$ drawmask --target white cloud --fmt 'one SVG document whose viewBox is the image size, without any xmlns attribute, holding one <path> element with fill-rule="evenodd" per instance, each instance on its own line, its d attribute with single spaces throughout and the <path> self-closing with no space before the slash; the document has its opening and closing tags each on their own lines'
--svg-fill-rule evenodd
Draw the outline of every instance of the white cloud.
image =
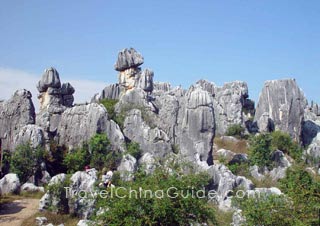
<svg viewBox="0 0 320 226">
<path fill-rule="evenodd" d="M 32 93 L 33 97 L 33 102 L 37 111 L 39 109 L 39 105 L 37 97 L 38 91 L 36 88 L 36 84 L 40 79 L 42 75 L 36 75 L 20 70 L 8 68 L 0 68 L 0 99 L 6 100 L 10 98 L 16 90 L 21 89 L 27 89 Z M 68 76 L 60 76 L 61 82 L 68 82 L 72 84 L 76 91 L 74 95 L 75 97 L 75 103 L 89 102 L 95 93 L 100 93 L 101 91 L 107 84 L 103 82 L 88 80 L 80 80 L 68 79 Z"/>
</svg>

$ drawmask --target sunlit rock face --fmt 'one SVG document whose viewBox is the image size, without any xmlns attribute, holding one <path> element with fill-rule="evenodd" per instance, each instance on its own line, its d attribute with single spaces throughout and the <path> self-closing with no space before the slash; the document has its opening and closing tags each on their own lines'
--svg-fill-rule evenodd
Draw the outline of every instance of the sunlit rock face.
<svg viewBox="0 0 320 226">
<path fill-rule="evenodd" d="M 259 101 L 256 109 L 255 120 L 258 126 L 261 131 L 266 131 L 272 128 L 286 132 L 290 134 L 292 138 L 297 141 L 301 140 L 302 129 L 302 125 L 304 120 L 304 111 L 307 105 L 307 101 L 303 93 L 299 87 L 294 79 L 286 79 L 282 80 L 274 80 L 265 82 L 263 89 L 260 95 Z"/>
</svg>

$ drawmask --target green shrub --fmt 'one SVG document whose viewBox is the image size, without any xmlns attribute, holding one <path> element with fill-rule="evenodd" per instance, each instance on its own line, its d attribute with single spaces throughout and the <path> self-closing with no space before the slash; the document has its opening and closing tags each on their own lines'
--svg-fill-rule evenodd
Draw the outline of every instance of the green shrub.
<svg viewBox="0 0 320 226">
<path fill-rule="evenodd" d="M 142 152 L 140 148 L 140 145 L 138 143 L 134 142 L 131 142 L 127 144 L 127 153 L 131 155 L 137 159 L 137 160 L 140 159 Z"/>
<path fill-rule="evenodd" d="M 173 174 L 169 174 L 167 170 L 158 168 L 152 175 L 146 175 L 141 173 L 135 176 L 136 180 L 122 185 L 122 189 L 117 191 L 118 195 L 123 197 L 122 198 L 114 196 L 106 199 L 99 199 L 97 208 L 109 209 L 102 214 L 93 219 L 102 224 L 115 225 L 188 225 L 194 221 L 203 223 L 208 222 L 216 224 L 213 208 L 209 206 L 206 199 L 193 198 L 191 195 L 185 198 L 180 195 L 174 198 L 166 196 L 166 192 L 171 186 L 178 189 L 169 193 L 172 197 L 174 192 L 184 192 L 184 194 L 191 193 L 193 188 L 196 191 L 203 188 L 208 182 L 208 176 L 204 174 L 197 174 L 185 176 Z M 164 195 L 161 199 L 151 196 L 150 193 L 142 194 L 142 198 L 136 197 L 134 193 L 130 199 L 129 195 L 131 190 L 139 191 L 140 188 L 154 192 L 159 190 L 164 191 Z"/>
<path fill-rule="evenodd" d="M 317 225 L 319 217 L 318 215 L 318 211 L 320 208 L 320 183 L 319 179 L 311 176 L 304 168 L 304 166 L 298 165 L 293 167 L 286 170 L 286 177 L 280 181 L 280 189 L 289 197 L 292 202 L 293 211 L 292 212 L 296 218 L 300 219 L 305 225 Z"/>
<path fill-rule="evenodd" d="M 12 155 L 10 161 L 10 168 L 12 172 L 17 174 L 19 178 L 22 183 L 26 182 L 29 178 L 37 172 L 41 166 L 41 162 L 43 162 L 45 157 L 45 151 L 40 147 L 36 148 L 32 148 L 30 144 L 24 144 L 26 145 L 21 145 L 17 147 L 15 151 Z"/>
<path fill-rule="evenodd" d="M 58 142 L 52 141 L 50 143 L 50 150 L 47 154 L 45 159 L 46 167 L 46 168 L 50 175 L 56 175 L 61 173 L 65 173 L 67 172 L 67 168 L 64 163 L 64 159 L 66 154 L 67 154 L 67 149 L 65 146 L 61 146 L 56 143 Z"/>
<path fill-rule="evenodd" d="M 104 99 L 100 100 L 100 102 L 106 109 L 108 113 L 109 118 L 115 121 L 116 117 L 115 106 L 118 102 L 118 100 L 108 99 Z"/>
<path fill-rule="evenodd" d="M 240 176 L 244 176 L 248 177 L 250 175 L 249 170 L 249 165 L 250 164 L 242 162 L 244 163 L 239 164 L 239 163 L 232 164 L 228 164 L 228 167 L 231 172 L 236 175 Z"/>
<path fill-rule="evenodd" d="M 250 164 L 253 165 L 257 165 L 260 167 L 271 167 L 272 165 L 271 156 L 272 152 L 272 148 L 271 144 L 272 142 L 272 138 L 270 134 L 260 134 L 256 136 L 255 136 L 250 139 L 249 158 Z"/>
<path fill-rule="evenodd" d="M 289 155 L 296 160 L 300 162 L 301 158 L 303 151 L 301 147 L 296 143 L 293 141 L 289 134 L 285 133 L 281 131 L 275 131 L 271 133 L 272 141 L 272 146 L 273 150 L 280 150 Z"/>
<path fill-rule="evenodd" d="M 226 135 L 229 136 L 234 136 L 242 138 L 244 135 L 245 129 L 241 126 L 243 125 L 237 124 L 233 124 L 235 125 L 230 125 L 227 130 Z"/>
<path fill-rule="evenodd" d="M 90 164 L 91 157 L 89 151 L 88 145 L 86 144 L 85 143 L 82 147 L 75 150 L 71 151 L 67 154 L 66 155 L 63 161 L 63 163 L 66 167 L 68 170 L 67 172 L 71 174 L 76 172 L 78 171 L 82 171 L 85 167 L 85 166 Z"/>
<path fill-rule="evenodd" d="M 55 203 L 51 203 L 51 206 L 49 206 L 49 210 L 52 212 L 58 213 L 61 214 L 67 214 L 69 213 L 68 196 L 65 188 L 70 186 L 70 175 L 67 175 L 65 180 L 63 181 L 58 181 L 57 183 L 51 184 L 48 186 L 47 191 L 52 197 L 56 197 L 55 199 Z"/>
<path fill-rule="evenodd" d="M 292 215 L 292 209 L 289 201 L 284 196 L 270 195 L 266 195 L 260 194 L 260 198 L 257 193 L 256 197 L 246 197 L 242 199 L 238 198 L 233 198 L 233 204 L 242 210 L 242 214 L 246 219 L 246 225 L 262 225 L 267 226 L 282 225 L 280 226 L 302 225 L 299 219 L 295 219 Z"/>
<path fill-rule="evenodd" d="M 101 170 L 105 167 L 109 169 L 112 169 L 116 167 L 119 160 L 121 160 L 121 154 L 111 149 L 110 142 L 107 137 L 106 134 L 97 134 L 91 138 L 89 142 L 90 162 L 90 166 L 93 167 L 98 168 L 96 169 Z"/>
</svg>

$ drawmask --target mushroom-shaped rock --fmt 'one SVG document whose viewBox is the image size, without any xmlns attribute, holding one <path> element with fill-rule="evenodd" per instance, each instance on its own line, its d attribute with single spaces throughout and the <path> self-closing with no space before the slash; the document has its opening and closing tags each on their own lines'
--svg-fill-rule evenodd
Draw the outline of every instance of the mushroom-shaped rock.
<svg viewBox="0 0 320 226">
<path fill-rule="evenodd" d="M 41 92 L 46 92 L 49 87 L 54 88 L 61 88 L 61 84 L 59 74 L 55 68 L 51 67 L 51 68 L 45 70 L 44 74 L 42 76 L 41 80 L 38 82 L 37 87 L 38 91 Z"/>
<path fill-rule="evenodd" d="M 115 65 L 115 70 L 119 71 L 123 71 L 130 68 L 134 68 L 139 66 L 143 64 L 144 63 L 144 59 L 143 56 L 134 49 L 132 48 L 128 49 L 125 49 L 119 52 L 117 61 Z"/>
</svg>

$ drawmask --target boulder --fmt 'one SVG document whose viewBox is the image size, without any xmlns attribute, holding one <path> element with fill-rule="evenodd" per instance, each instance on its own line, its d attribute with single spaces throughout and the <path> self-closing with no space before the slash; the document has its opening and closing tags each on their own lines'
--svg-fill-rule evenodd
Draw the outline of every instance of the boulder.
<svg viewBox="0 0 320 226">
<path fill-rule="evenodd" d="M 238 209 L 234 212 L 232 219 L 232 221 L 231 226 L 243 226 L 247 225 L 246 222 L 246 220 L 242 213 L 242 210 Z"/>
<path fill-rule="evenodd" d="M 135 172 L 137 165 L 137 160 L 132 156 L 128 154 L 127 154 L 123 156 L 120 164 L 117 169 L 118 172 L 120 172 L 120 176 L 123 181 L 129 181 L 133 180 L 133 173 Z"/>
<path fill-rule="evenodd" d="M 0 195 L 13 194 L 18 194 L 20 191 L 20 181 L 17 175 L 18 174 L 13 174 L 12 173 L 5 175 L 0 181 Z"/>
<path fill-rule="evenodd" d="M 155 159 L 153 155 L 147 152 L 148 153 L 146 153 L 140 158 L 139 163 L 140 166 L 143 166 L 143 170 L 144 169 L 146 174 L 152 174 L 156 168 Z"/>
<path fill-rule="evenodd" d="M 130 68 L 135 68 L 143 64 L 144 63 L 144 59 L 143 56 L 134 49 L 132 48 L 128 49 L 125 49 L 119 52 L 117 61 L 115 65 L 115 70 L 119 71 L 123 71 Z"/>
<path fill-rule="evenodd" d="M 54 88 L 61 88 L 61 84 L 59 74 L 55 68 L 51 67 L 51 68 L 46 69 L 40 81 L 38 82 L 37 87 L 37 88 L 40 93 L 42 92 L 46 92 L 49 87 Z"/>
<path fill-rule="evenodd" d="M 120 98 L 120 94 L 125 90 L 118 84 L 111 84 L 104 88 L 99 98 L 100 100 L 103 99 L 111 99 L 118 100 Z"/>
<path fill-rule="evenodd" d="M 0 102 L 0 130 L 1 146 L 2 150 L 7 150 L 14 151 L 15 145 L 14 141 L 16 136 L 17 136 L 22 128 L 27 125 L 35 123 L 35 111 L 34 106 L 32 100 L 32 96 L 30 92 L 24 89 L 15 92 L 13 96 L 8 101 Z"/>
<path fill-rule="evenodd" d="M 294 140 L 300 141 L 302 130 L 302 125 L 304 117 L 304 110 L 307 106 L 307 102 L 305 97 L 303 93 L 298 86 L 295 80 L 291 79 L 287 79 L 283 80 L 279 80 L 267 81 L 264 86 L 259 99 L 254 120 L 257 122 L 258 127 L 261 127 L 262 130 L 266 130 L 266 125 L 267 120 L 261 116 L 267 116 L 273 123 L 276 130 L 281 130 L 281 131 L 289 133 Z"/>
<path fill-rule="evenodd" d="M 21 190 L 22 192 L 26 192 L 31 193 L 40 192 L 44 193 L 45 192 L 44 187 L 39 187 L 31 183 L 26 183 L 21 186 Z"/>
<path fill-rule="evenodd" d="M 36 223 L 38 226 L 42 226 L 46 224 L 47 222 L 48 224 L 48 219 L 45 217 L 37 217 L 36 219 Z"/>
</svg>

